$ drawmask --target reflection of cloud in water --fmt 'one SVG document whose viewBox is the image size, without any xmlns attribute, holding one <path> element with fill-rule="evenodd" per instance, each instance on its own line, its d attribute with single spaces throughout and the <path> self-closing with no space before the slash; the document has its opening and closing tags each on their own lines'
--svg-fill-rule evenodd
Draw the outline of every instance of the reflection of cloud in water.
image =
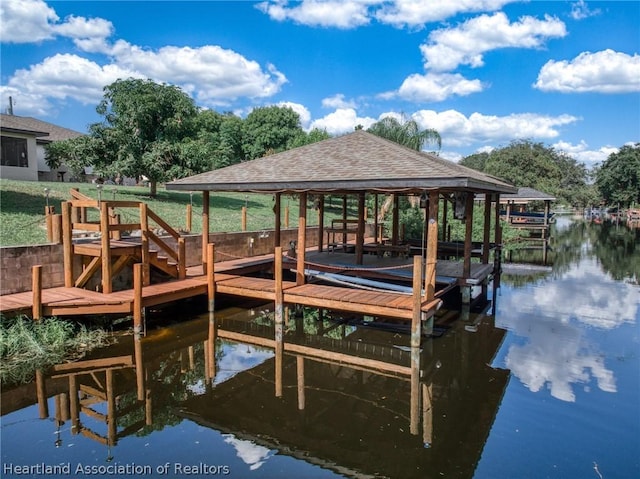
<svg viewBox="0 0 640 479">
<path fill-rule="evenodd" d="M 223 342 L 223 351 L 221 359 L 216 363 L 216 376 L 213 384 L 219 384 L 241 372 L 255 367 L 274 356 L 273 351 L 251 345 L 236 343 Z"/>
<path fill-rule="evenodd" d="M 547 317 L 566 322 L 572 319 L 597 328 L 612 329 L 626 322 L 634 322 L 640 306 L 640 289 L 636 286 L 627 283 L 617 282 L 608 275 L 602 272 L 597 262 L 593 260 L 582 260 L 580 267 L 573 267 L 558 279 L 528 288 L 512 291 L 506 302 L 499 305 L 503 311 L 527 312 L 539 316 Z"/>
<path fill-rule="evenodd" d="M 256 470 L 262 466 L 266 461 L 270 457 L 275 453 L 268 448 L 255 444 L 250 441 L 238 439 L 233 434 L 224 434 L 223 437 L 225 442 L 232 445 L 236 449 L 236 453 L 239 458 L 248 465 L 250 466 L 250 470 Z"/>
<path fill-rule="evenodd" d="M 560 278 L 553 281 L 512 290 L 498 301 L 499 312 L 496 317 L 496 325 L 528 339 L 527 343 L 510 345 L 505 361 L 507 367 L 532 391 L 537 393 L 546 383 L 553 397 L 566 401 L 575 401 L 572 384 L 579 383 L 587 384 L 593 377 L 602 391 L 616 392 L 614 373 L 605 367 L 603 357 L 596 345 L 590 344 L 585 335 L 584 325 L 607 330 L 615 328 L 626 322 L 635 322 L 640 304 L 640 290 L 632 285 L 617 282 L 601 271 L 597 263 L 592 260 L 584 260 L 579 267 L 573 268 Z"/>
<path fill-rule="evenodd" d="M 576 383 L 588 383 L 593 376 L 599 388 L 607 392 L 616 392 L 615 379 L 612 372 L 605 367 L 603 358 L 594 348 L 589 346 L 580 328 L 570 324 L 558 323 L 552 320 L 533 317 L 517 319 L 516 333 L 521 332 L 528 337 L 529 343 L 521 345 L 513 345 L 509 348 L 506 359 L 506 365 L 533 393 L 538 391 L 547 383 L 552 396 L 561 400 L 575 402 L 575 396 L 571 384 Z"/>
</svg>

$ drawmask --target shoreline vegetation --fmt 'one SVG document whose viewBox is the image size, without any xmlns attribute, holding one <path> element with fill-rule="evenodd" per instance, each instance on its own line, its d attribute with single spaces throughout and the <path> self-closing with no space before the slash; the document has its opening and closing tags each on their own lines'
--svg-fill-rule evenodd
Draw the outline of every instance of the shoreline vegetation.
<svg viewBox="0 0 640 479">
<path fill-rule="evenodd" d="M 38 369 L 45 369 L 66 360 L 73 360 L 81 358 L 87 351 L 110 344 L 112 334 L 97 327 L 89 327 L 82 324 L 53 317 L 35 321 L 25 316 L 19 316 L 12 318 L 0 318 L 0 381 L 1 385 L 26 383 L 32 379 Z"/>
</svg>

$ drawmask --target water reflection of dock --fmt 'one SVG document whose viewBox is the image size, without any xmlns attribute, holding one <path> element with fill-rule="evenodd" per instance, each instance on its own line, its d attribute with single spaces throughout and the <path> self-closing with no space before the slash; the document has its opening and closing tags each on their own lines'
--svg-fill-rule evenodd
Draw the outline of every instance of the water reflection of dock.
<svg viewBox="0 0 640 479">
<path fill-rule="evenodd" d="M 38 374 L 30 403 L 38 403 L 41 418 L 54 416 L 58 429 L 68 421 L 73 435 L 82 435 L 107 447 L 110 455 L 117 457 L 118 441 L 127 436 L 159 433 L 167 421 L 174 424 L 178 416 L 260 446 L 351 476 L 419 477 L 427 470 L 441 471 L 447 476 L 455 471 L 458 477 L 471 477 L 498 409 L 510 373 L 489 366 L 506 332 L 494 327 L 492 317 L 478 317 L 473 329 L 457 321 L 445 336 L 424 342 L 421 349 L 409 347 L 409 336 L 374 329 L 360 328 L 326 318 L 310 309 L 280 325 L 269 308 L 248 312 L 237 308 L 208 318 L 202 318 L 141 338 L 128 338 L 81 361 L 55 366 L 50 372 Z M 265 348 L 272 351 L 256 364 L 227 378 L 218 366 L 225 354 L 222 345 L 234 355 Z M 25 406 L 19 399 L 27 389 L 22 387 L 2 392 L 3 414 Z M 55 411 L 48 411 L 48 398 L 54 396 Z"/>
</svg>

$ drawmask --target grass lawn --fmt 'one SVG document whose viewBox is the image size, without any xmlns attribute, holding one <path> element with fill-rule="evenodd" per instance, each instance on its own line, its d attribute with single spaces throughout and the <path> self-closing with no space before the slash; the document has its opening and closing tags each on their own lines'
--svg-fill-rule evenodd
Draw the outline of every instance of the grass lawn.
<svg viewBox="0 0 640 479">
<path fill-rule="evenodd" d="M 57 213 L 61 212 L 60 203 L 70 199 L 69 189 L 76 188 L 84 195 L 98 199 L 99 191 L 94 184 L 84 183 L 37 182 L 6 180 L 0 181 L 0 246 L 34 245 L 46 243 L 45 209 L 47 202 L 45 187 L 48 191 L 48 204 L 54 206 Z M 273 195 L 233 193 L 211 193 L 210 198 L 210 232 L 233 232 L 241 230 L 241 212 L 243 206 L 247 205 L 247 230 L 254 231 L 274 228 L 273 212 L 274 200 Z M 191 195 L 187 192 L 167 191 L 159 186 L 156 198 L 150 198 L 148 187 L 129 187 L 104 184 L 99 196 L 104 200 L 145 201 L 151 209 L 176 229 L 186 229 L 186 213 L 188 204 L 193 201 L 192 233 L 202 232 L 201 214 L 202 208 L 202 193 L 196 192 Z M 284 216 L 285 207 L 289 206 L 290 227 L 297 227 L 298 197 L 282 196 L 282 212 Z M 132 208 L 118 209 L 123 223 L 139 221 L 137 211 Z M 335 208 L 331 208 L 331 201 L 327 200 L 325 222 L 341 214 L 341 201 L 334 200 Z M 316 225 L 318 221 L 317 215 L 309 211 L 307 225 Z M 97 209 L 94 216 L 90 216 L 88 220 L 98 220 Z M 355 211 L 348 211 L 351 216 L 356 215 Z"/>
</svg>

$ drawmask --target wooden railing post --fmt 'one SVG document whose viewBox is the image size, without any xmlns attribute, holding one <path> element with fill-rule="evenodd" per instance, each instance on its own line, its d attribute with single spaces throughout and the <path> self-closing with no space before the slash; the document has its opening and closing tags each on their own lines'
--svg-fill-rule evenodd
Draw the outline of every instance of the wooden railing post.
<svg viewBox="0 0 640 479">
<path fill-rule="evenodd" d="M 34 320 L 40 320 L 42 317 L 42 265 L 34 265 L 32 268 L 32 288 L 33 298 L 32 315 Z"/>
<path fill-rule="evenodd" d="M 62 209 L 63 251 L 64 275 L 65 279 L 65 287 L 69 288 L 74 286 L 73 267 L 73 253 L 72 232 L 71 209 L 71 202 L 63 202 L 61 205 Z"/>
<path fill-rule="evenodd" d="M 143 265 L 139 263 L 135 263 L 133 268 L 134 278 L 134 289 L 133 310 L 134 334 L 139 336 L 143 331 L 143 326 L 142 322 L 143 316 L 142 296 L 143 286 Z M 142 367 L 141 364 L 136 366 Z"/>
<path fill-rule="evenodd" d="M 147 209 L 147 204 L 143 202 L 139 205 L 140 211 L 141 239 L 142 268 L 143 268 L 143 285 L 150 285 L 150 263 L 149 240 L 149 229 Z"/>
<path fill-rule="evenodd" d="M 51 216 L 52 237 L 51 241 L 55 244 L 63 244 L 62 214 L 55 214 Z"/>
<path fill-rule="evenodd" d="M 422 255 L 415 255 L 413 258 L 413 272 L 412 293 L 413 303 L 412 307 L 413 311 L 411 329 L 411 347 L 419 347 L 421 339 L 421 319 L 422 313 L 421 309 L 422 301 Z"/>
<path fill-rule="evenodd" d="M 243 232 L 247 230 L 247 209 L 244 205 L 242 208 L 241 219 L 241 231 L 243 231 Z"/>
<path fill-rule="evenodd" d="M 46 230 L 47 232 L 47 241 L 52 242 L 54 241 L 52 221 L 52 218 L 55 212 L 55 206 L 46 206 L 45 209 Z"/>
<path fill-rule="evenodd" d="M 214 266 L 215 258 L 215 246 L 212 242 L 207 245 L 207 259 L 206 263 L 208 264 L 207 271 L 208 297 L 208 309 L 209 313 L 213 313 L 215 309 L 215 270 Z"/>
<path fill-rule="evenodd" d="M 111 256 L 110 237 L 108 205 L 105 201 L 100 204 L 100 219 L 101 241 L 102 292 L 109 295 L 112 291 L 112 285 L 111 281 L 112 271 Z"/>
<path fill-rule="evenodd" d="M 186 279 L 186 247 L 185 240 L 182 236 L 178 240 L 178 271 L 179 279 Z"/>
<path fill-rule="evenodd" d="M 185 228 L 187 232 L 191 232 L 192 228 L 192 205 L 187 203 L 186 208 L 186 228 Z"/>
</svg>

